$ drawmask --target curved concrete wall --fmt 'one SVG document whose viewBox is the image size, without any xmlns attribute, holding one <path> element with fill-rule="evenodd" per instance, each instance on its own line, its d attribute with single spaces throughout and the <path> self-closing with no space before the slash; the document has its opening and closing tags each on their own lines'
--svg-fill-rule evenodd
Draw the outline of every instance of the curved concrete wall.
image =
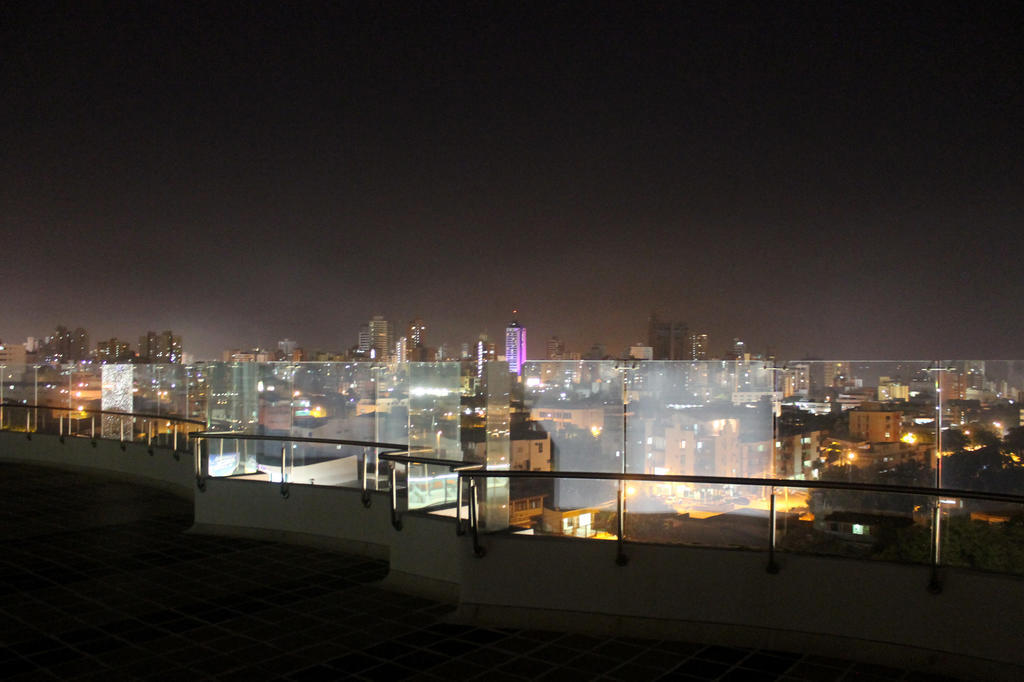
<svg viewBox="0 0 1024 682">
<path fill-rule="evenodd" d="M 776 574 L 766 572 L 767 553 L 709 548 L 626 544 L 627 566 L 616 565 L 616 543 L 557 538 L 506 535 L 485 537 L 486 557 L 479 559 L 464 551 L 460 610 L 467 618 L 531 628 L 555 622 L 567 627 L 805 651 L 892 664 L 981 679 L 1024 679 L 1024 664 L 1024 634 L 1020 626 L 1020 607 L 1024 602 L 1024 580 L 1014 577 L 946 569 L 941 594 L 928 592 L 929 568 L 921 566 L 799 555 L 778 555 L 781 570 Z"/>
<path fill-rule="evenodd" d="M 978 679 L 1024 679 L 1024 632 L 1020 627 L 1020 608 L 1024 601 L 1024 578 L 945 569 L 942 594 L 928 593 L 928 567 L 811 556 L 779 555 L 780 573 L 768 574 L 765 553 L 707 548 L 627 544 L 628 565 L 615 564 L 616 544 L 609 542 L 500 534 L 483 537 L 487 556 L 475 557 L 469 536 L 457 537 L 452 518 L 405 513 L 401 532 L 391 527 L 387 495 L 374 493 L 370 509 L 362 505 L 360 491 L 326 486 L 291 485 L 285 498 L 278 484 L 235 479 L 207 478 L 205 491 L 197 491 L 191 457 L 156 448 L 152 456 L 145 445 L 128 444 L 124 452 L 117 442 L 70 438 L 61 444 L 56 436 L 0 432 L 0 459 L 116 473 L 169 489 L 195 500 L 195 531 L 331 546 L 391 562 L 387 582 L 397 589 L 459 601 L 462 618 L 495 625 L 586 630 L 805 651 L 909 667 Z"/>
<path fill-rule="evenodd" d="M 119 442 L 107 440 L 92 441 L 88 438 L 66 437 L 62 443 L 57 435 L 32 433 L 30 440 L 25 433 L 2 431 L 0 435 L 0 460 L 106 472 L 141 480 L 150 485 L 163 488 L 192 500 L 195 487 L 194 460 L 191 454 L 181 452 L 176 459 L 170 449 L 154 447 L 152 456 L 144 443 L 126 443 L 123 451 Z"/>
</svg>

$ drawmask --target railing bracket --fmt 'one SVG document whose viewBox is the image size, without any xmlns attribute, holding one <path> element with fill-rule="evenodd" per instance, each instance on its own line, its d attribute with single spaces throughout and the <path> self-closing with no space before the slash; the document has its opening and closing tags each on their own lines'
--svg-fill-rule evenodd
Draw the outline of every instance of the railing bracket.
<svg viewBox="0 0 1024 682">
<path fill-rule="evenodd" d="M 372 499 L 367 490 L 363 490 L 361 497 L 361 502 L 364 508 L 370 508 L 372 503 Z"/>
<path fill-rule="evenodd" d="M 124 453 L 127 449 L 127 445 L 126 443 L 122 441 L 120 444 L 120 448 Z"/>
<path fill-rule="evenodd" d="M 288 483 L 282 483 L 280 487 L 280 493 L 282 497 L 286 499 L 290 497 L 290 489 Z"/>
<path fill-rule="evenodd" d="M 94 448 L 96 448 L 98 443 L 97 440 L 93 439 L 92 441 L 91 439 L 91 446 Z"/>
<path fill-rule="evenodd" d="M 206 492 L 206 480 L 200 475 L 196 475 L 196 486 L 200 492 Z"/>
<path fill-rule="evenodd" d="M 629 559 L 627 555 L 620 551 L 618 552 L 616 557 L 615 562 L 618 566 L 625 566 L 629 563 Z"/>
</svg>

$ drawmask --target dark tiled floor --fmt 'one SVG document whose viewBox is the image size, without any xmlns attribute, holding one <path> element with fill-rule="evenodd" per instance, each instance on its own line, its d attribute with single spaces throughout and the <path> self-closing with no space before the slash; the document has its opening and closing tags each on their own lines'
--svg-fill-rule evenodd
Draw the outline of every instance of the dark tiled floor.
<svg viewBox="0 0 1024 682">
<path fill-rule="evenodd" d="M 347 555 L 273 543 L 186 535 L 191 522 L 190 504 L 154 489 L 85 474 L 8 464 L 0 465 L 4 493 L 0 501 L 0 676 L 8 679 L 185 680 L 212 678 L 249 682 L 282 678 L 297 680 L 366 679 L 604 680 L 929 680 L 906 671 L 818 657 L 679 642 L 596 637 L 558 632 L 479 628 L 448 622 L 454 606 L 386 591 L 376 584 L 388 571 L 385 563 Z"/>
</svg>

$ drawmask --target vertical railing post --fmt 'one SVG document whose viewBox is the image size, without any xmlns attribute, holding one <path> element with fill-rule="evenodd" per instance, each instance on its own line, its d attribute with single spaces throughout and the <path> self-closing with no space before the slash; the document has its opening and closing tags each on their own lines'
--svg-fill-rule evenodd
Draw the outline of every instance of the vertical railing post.
<svg viewBox="0 0 1024 682">
<path fill-rule="evenodd" d="M 368 509 L 371 505 L 371 499 L 369 494 L 367 477 L 368 473 L 367 448 L 364 446 L 362 450 L 362 487 L 361 500 L 364 507 Z"/>
<path fill-rule="evenodd" d="M 775 574 L 779 572 L 779 567 L 775 559 L 776 533 L 777 522 L 776 519 L 776 492 L 773 485 L 770 490 L 769 527 L 769 540 L 768 544 L 769 558 L 767 566 L 767 572 L 771 574 Z"/>
<path fill-rule="evenodd" d="M 173 450 L 177 452 L 178 446 L 178 432 L 177 423 L 175 423 L 173 427 Z"/>
<path fill-rule="evenodd" d="M 280 491 L 282 496 L 287 498 L 289 495 L 289 489 L 286 477 L 287 457 L 288 443 L 286 442 L 282 444 L 281 455 L 281 484 Z"/>
<path fill-rule="evenodd" d="M 59 419 L 59 436 L 63 438 L 64 432 L 64 424 L 63 415 L 60 414 L 58 415 Z"/>
<path fill-rule="evenodd" d="M 465 534 L 465 529 L 463 525 L 462 518 L 463 492 L 463 482 L 461 472 L 456 471 L 457 494 L 456 495 L 456 533 L 460 536 Z"/>
<path fill-rule="evenodd" d="M 393 461 L 391 463 L 390 482 L 390 512 L 392 525 L 397 530 L 401 530 L 402 526 L 402 522 L 398 515 L 397 476 L 397 462 Z"/>
<path fill-rule="evenodd" d="M 942 586 L 939 574 L 941 539 L 940 523 L 941 507 L 940 497 L 935 496 L 932 512 L 932 519 L 930 555 L 930 575 L 928 587 L 929 593 L 938 594 L 942 592 Z"/>
<path fill-rule="evenodd" d="M 485 556 L 486 550 L 479 544 L 479 515 L 478 486 L 475 477 L 470 477 L 470 524 L 471 528 L 474 554 L 479 558 Z"/>
<path fill-rule="evenodd" d="M 618 482 L 617 499 L 617 549 L 616 564 L 620 566 L 625 566 L 628 562 L 628 558 L 624 552 L 624 524 L 625 502 L 625 481 L 621 478 Z"/>
<path fill-rule="evenodd" d="M 204 438 L 197 438 L 195 442 L 194 451 L 194 457 L 197 487 L 201 492 L 205 491 L 206 486 L 203 468 L 202 446 Z"/>
<path fill-rule="evenodd" d="M 91 421 L 90 438 L 95 441 L 95 416 L 91 416 Z"/>
</svg>

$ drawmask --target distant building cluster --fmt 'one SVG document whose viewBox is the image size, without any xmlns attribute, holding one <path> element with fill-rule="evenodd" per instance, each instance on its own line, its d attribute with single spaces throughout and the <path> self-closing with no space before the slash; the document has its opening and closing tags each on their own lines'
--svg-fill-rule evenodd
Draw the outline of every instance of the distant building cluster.
<svg viewBox="0 0 1024 682">
<path fill-rule="evenodd" d="M 118 364 L 136 363 L 143 364 L 181 364 L 185 361 L 181 337 L 168 330 L 161 332 L 148 331 L 140 337 L 135 349 L 126 341 L 116 338 L 104 339 L 91 346 L 88 331 L 80 326 L 73 329 L 59 324 L 52 335 L 41 337 L 30 337 L 23 343 L 5 343 L 0 340 L 0 364 L 26 364 L 30 363 L 61 364 L 75 363 Z"/>
<path fill-rule="evenodd" d="M 359 327 L 353 344 L 342 350 L 311 350 L 288 338 L 280 340 L 275 347 L 239 347 L 224 349 L 219 359 L 229 362 L 363 361 L 385 363 L 461 361 L 471 364 L 479 378 L 487 361 L 506 361 L 512 374 L 521 376 L 524 363 L 531 359 L 528 350 L 526 325 L 520 322 L 518 310 L 514 310 L 505 330 L 503 345 L 485 332 L 469 343 L 430 345 L 427 322 L 418 316 L 403 325 L 377 313 Z M 117 337 L 101 340 L 92 345 L 86 328 L 59 325 L 50 336 L 28 338 L 24 344 L 0 344 L 0 362 L 15 364 L 20 362 L 121 364 L 126 363 L 179 364 L 185 361 L 181 337 L 168 330 L 161 332 L 148 331 L 139 337 L 137 346 Z M 609 350 L 602 342 L 595 342 L 588 348 L 570 349 L 561 337 L 554 335 L 543 341 L 543 353 L 534 353 L 533 360 L 599 360 L 620 359 L 643 360 L 774 360 L 771 354 L 751 353 L 742 339 L 734 338 L 723 354 L 714 354 L 710 351 L 709 334 L 689 328 L 686 322 L 667 320 L 652 312 L 648 320 L 646 338 L 617 353 Z"/>
</svg>

